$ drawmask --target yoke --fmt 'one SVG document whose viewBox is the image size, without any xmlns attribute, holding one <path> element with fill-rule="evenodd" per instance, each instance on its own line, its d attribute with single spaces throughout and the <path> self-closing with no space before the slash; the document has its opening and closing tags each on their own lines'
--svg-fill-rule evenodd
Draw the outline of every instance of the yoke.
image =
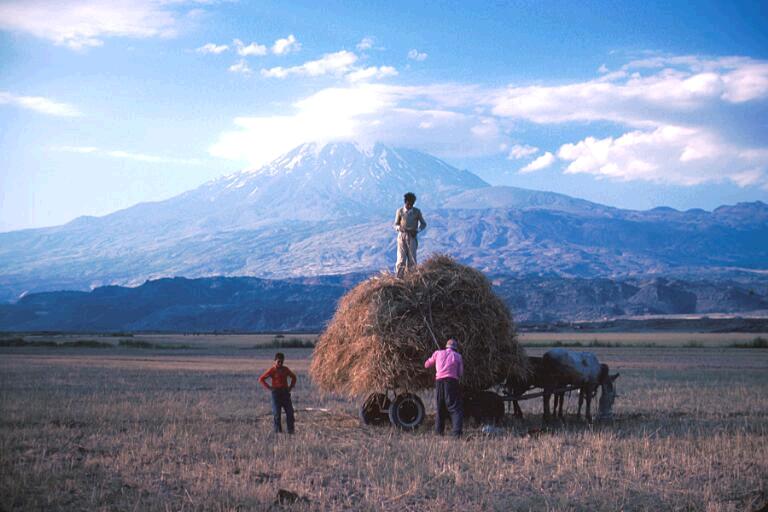
<svg viewBox="0 0 768 512">
<path fill-rule="evenodd" d="M 523 401 L 540 397 L 543 397 L 545 393 L 544 391 L 539 391 L 541 392 L 530 393 L 519 395 L 501 395 L 501 399 L 508 402 L 511 401 Z M 576 385 L 568 385 L 563 387 L 555 389 L 551 392 L 552 394 L 568 392 L 581 389 Z"/>
</svg>

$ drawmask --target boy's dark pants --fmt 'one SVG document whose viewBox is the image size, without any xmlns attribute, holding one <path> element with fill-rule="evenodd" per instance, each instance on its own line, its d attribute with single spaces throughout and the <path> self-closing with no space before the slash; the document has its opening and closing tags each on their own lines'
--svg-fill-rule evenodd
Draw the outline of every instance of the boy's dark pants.
<svg viewBox="0 0 768 512">
<path fill-rule="evenodd" d="M 281 421 L 281 408 L 285 410 L 286 415 L 287 433 L 294 433 L 294 410 L 292 404 L 290 391 L 286 388 L 272 389 L 272 409 L 274 424 L 274 432 L 282 432 Z"/>
<path fill-rule="evenodd" d="M 450 415 L 452 427 L 452 434 L 457 437 L 461 436 L 463 423 L 463 405 L 458 380 L 450 378 L 436 380 L 436 415 L 435 430 L 438 435 L 443 435 L 444 425 L 447 416 Z"/>
</svg>

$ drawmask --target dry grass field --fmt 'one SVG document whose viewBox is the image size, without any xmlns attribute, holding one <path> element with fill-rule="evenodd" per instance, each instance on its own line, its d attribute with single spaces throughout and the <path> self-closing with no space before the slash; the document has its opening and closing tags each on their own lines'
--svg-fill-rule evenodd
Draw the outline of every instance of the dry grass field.
<svg viewBox="0 0 768 512">
<path fill-rule="evenodd" d="M 572 419 L 563 424 L 542 425 L 540 400 L 523 403 L 525 421 L 508 420 L 501 435 L 485 436 L 479 426 L 470 424 L 462 441 L 434 437 L 430 430 L 431 416 L 419 433 L 399 433 L 387 427 L 360 427 L 355 413 L 360 401 L 318 394 L 306 376 L 311 349 L 285 349 L 287 365 L 297 372 L 300 380 L 293 397 L 297 413 L 297 434 L 273 436 L 267 393 L 258 387 L 257 375 L 269 366 L 274 349 L 255 349 L 253 340 L 208 338 L 192 344 L 186 336 L 164 338 L 161 343 L 191 345 L 197 348 L 177 350 L 17 347 L 0 348 L 0 509 L 4 511 L 57 510 L 537 510 L 759 510 L 768 503 L 768 350 L 700 347 L 647 348 L 617 347 L 592 349 L 620 375 L 614 423 L 590 426 Z M 277 503 L 280 488 L 304 498 L 292 503 Z M 568 413 L 575 412 L 575 394 L 567 402 Z M 544 348 L 530 348 L 529 353 L 540 354 Z"/>
</svg>

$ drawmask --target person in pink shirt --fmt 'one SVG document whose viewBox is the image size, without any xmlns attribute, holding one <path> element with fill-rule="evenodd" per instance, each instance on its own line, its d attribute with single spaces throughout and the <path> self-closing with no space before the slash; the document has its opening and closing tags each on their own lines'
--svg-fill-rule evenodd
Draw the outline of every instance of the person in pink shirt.
<svg viewBox="0 0 768 512">
<path fill-rule="evenodd" d="M 463 360 L 461 355 L 458 351 L 458 342 L 450 338 L 446 343 L 446 349 L 435 351 L 424 364 L 425 368 L 436 367 L 436 411 L 435 430 L 438 435 L 443 435 L 446 416 L 450 415 L 453 436 L 458 438 L 462 435 L 463 417 L 463 403 L 458 380 L 463 376 Z"/>
</svg>

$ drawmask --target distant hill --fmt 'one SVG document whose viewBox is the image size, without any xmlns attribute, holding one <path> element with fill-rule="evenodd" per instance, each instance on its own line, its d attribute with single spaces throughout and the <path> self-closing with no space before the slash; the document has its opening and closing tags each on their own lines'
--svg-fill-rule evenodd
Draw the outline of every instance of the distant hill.
<svg viewBox="0 0 768 512">
<path fill-rule="evenodd" d="M 355 284 L 365 278 L 366 273 L 287 280 L 266 280 L 246 277 L 238 278 L 160 279 L 132 288 L 113 286 L 102 287 L 89 292 L 49 292 L 29 294 L 13 305 L 0 305 L 0 331 L 165 331 L 176 332 L 319 331 L 333 315 L 337 300 Z M 734 282 L 692 282 L 662 279 L 617 281 L 609 279 L 497 276 L 490 276 L 496 291 L 509 305 L 517 322 L 549 323 L 567 321 L 594 321 L 638 315 L 667 315 L 753 312 L 759 309 L 768 314 L 768 280 L 758 285 L 746 285 Z"/>
<path fill-rule="evenodd" d="M 420 239 L 421 254 L 446 253 L 489 274 L 625 279 L 666 276 L 688 279 L 750 279 L 768 273 L 768 205 L 759 202 L 722 206 L 711 212 L 700 210 L 680 211 L 662 207 L 647 211 L 622 210 L 559 194 L 508 187 L 493 187 L 471 172 L 458 169 L 430 155 L 409 149 L 339 143 L 302 145 L 260 169 L 241 171 L 162 202 L 144 203 L 101 217 L 84 217 L 59 227 L 0 233 L 0 301 L 13 301 L 26 293 L 57 290 L 87 290 L 108 284 L 137 286 L 147 280 L 166 277 L 247 276 L 272 279 L 378 271 L 394 264 L 395 238 L 391 225 L 404 191 L 415 191 L 429 226 Z"/>
<path fill-rule="evenodd" d="M 442 207 L 453 209 L 482 210 L 487 209 L 542 209 L 576 213 L 581 215 L 590 213 L 606 215 L 620 213 L 618 209 L 557 193 L 531 190 L 508 186 L 490 186 L 466 191 L 448 198 L 443 202 Z"/>
<path fill-rule="evenodd" d="M 168 278 L 148 282 L 141 286 L 133 288 L 113 286 L 101 287 L 89 292 L 47 292 L 28 295 L 13 305 L 0 305 L 0 330 L 117 331 L 148 331 L 204 332 L 220 330 L 240 331 L 289 330 L 313 330 L 324 324 L 333 313 L 336 301 L 344 293 L 344 287 L 338 284 L 317 283 L 312 285 L 252 278 L 204 278 L 200 279 Z"/>
</svg>

